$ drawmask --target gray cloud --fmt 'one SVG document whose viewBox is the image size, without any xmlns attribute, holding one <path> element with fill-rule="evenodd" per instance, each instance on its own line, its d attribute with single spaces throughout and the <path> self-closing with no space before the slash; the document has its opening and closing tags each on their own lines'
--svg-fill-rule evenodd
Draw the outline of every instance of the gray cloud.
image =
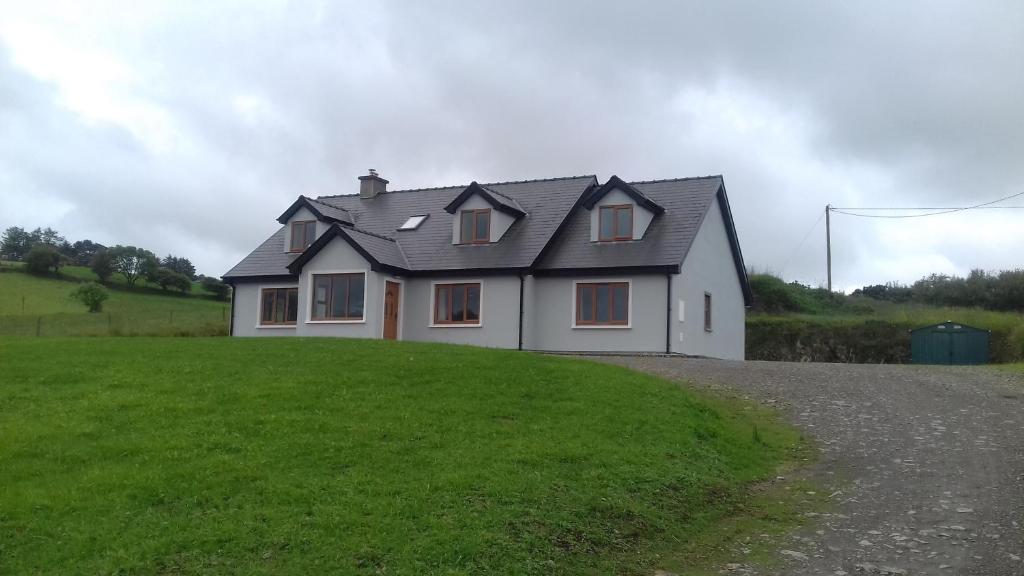
<svg viewBox="0 0 1024 576">
<path fill-rule="evenodd" d="M 67 81 L 18 63 L 17 55 L 52 47 L 19 45 L 19 36 L 0 27 L 0 111 L 0 225 L 55 225 L 71 236 L 142 245 L 192 256 L 205 273 L 221 273 L 274 229 L 274 218 L 295 196 L 354 192 L 355 176 L 374 166 L 398 188 L 587 173 L 640 179 L 721 173 L 726 177 L 747 259 L 755 267 L 778 270 L 788 259 L 785 275 L 816 284 L 824 279 L 821 229 L 793 256 L 795 247 L 827 203 L 863 205 L 970 203 L 1024 190 L 1024 67 L 1024 10 L 1012 2 L 967 6 L 956 3 L 608 3 L 392 3 L 366 6 L 323 3 L 178 9 L 173 3 L 138 15 L 89 18 L 77 33 L 53 14 L 12 19 L 51 30 L 70 49 L 95 49 L 131 72 L 133 81 L 109 89 L 127 102 L 124 119 L 92 118 L 67 102 Z M 937 223 L 864 221 L 836 216 L 836 277 L 840 285 L 911 279 L 927 271 L 963 272 L 972 266 L 1013 267 L 1024 238 L 1008 212 L 951 218 L 940 236 Z M 964 223 L 990 230 L 984 242 L 971 235 Z"/>
</svg>

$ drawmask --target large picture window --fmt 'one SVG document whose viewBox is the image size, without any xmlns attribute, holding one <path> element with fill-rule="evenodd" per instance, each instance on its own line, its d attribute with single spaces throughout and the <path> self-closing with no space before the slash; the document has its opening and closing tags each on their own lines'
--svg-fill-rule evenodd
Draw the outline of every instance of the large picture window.
<svg viewBox="0 0 1024 576">
<path fill-rule="evenodd" d="M 576 325 L 581 326 L 624 326 L 629 324 L 629 291 L 630 287 L 628 282 L 608 282 L 604 283 L 577 283 L 576 288 Z"/>
<path fill-rule="evenodd" d="M 261 306 L 260 325 L 295 325 L 297 319 L 298 287 L 293 288 L 264 288 L 261 292 Z"/>
<path fill-rule="evenodd" d="M 434 313 L 434 324 L 467 324 L 474 325 L 480 323 L 480 317 L 481 287 L 479 283 L 463 283 L 459 284 L 435 284 Z"/>
<path fill-rule="evenodd" d="M 473 209 L 460 211 L 460 243 L 466 244 L 477 243 L 488 243 L 490 240 L 490 231 L 489 233 L 491 209 Z"/>
<path fill-rule="evenodd" d="M 601 206 L 599 214 L 599 241 L 633 240 L 633 207 L 629 204 L 625 205 Z"/>
<path fill-rule="evenodd" d="M 312 313 L 310 318 L 315 321 L 362 321 L 364 316 L 365 278 L 365 273 L 346 273 L 342 274 L 329 274 L 313 275 Z"/>
<path fill-rule="evenodd" d="M 290 251 L 295 252 L 300 252 L 312 244 L 316 237 L 316 221 L 296 221 L 291 224 L 291 230 Z"/>
</svg>

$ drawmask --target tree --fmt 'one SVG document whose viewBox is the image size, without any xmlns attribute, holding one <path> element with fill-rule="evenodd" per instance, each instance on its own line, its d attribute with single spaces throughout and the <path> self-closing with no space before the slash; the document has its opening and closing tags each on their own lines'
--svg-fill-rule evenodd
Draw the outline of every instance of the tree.
<svg viewBox="0 0 1024 576">
<path fill-rule="evenodd" d="M 213 294 L 216 299 L 221 300 L 227 300 L 230 293 L 230 286 L 216 278 L 212 277 L 202 277 L 201 285 L 204 290 Z"/>
<path fill-rule="evenodd" d="M 95 254 L 89 264 L 90 267 L 97 276 L 101 282 L 106 282 L 115 271 L 113 262 L 113 258 L 109 249 L 102 249 Z"/>
<path fill-rule="evenodd" d="M 148 276 L 150 271 L 156 269 L 158 260 L 152 252 L 144 249 L 132 246 L 122 246 L 118 245 L 108 250 L 114 270 L 124 276 L 128 287 L 134 287 L 138 279 L 143 276 Z"/>
<path fill-rule="evenodd" d="M 19 261 L 23 261 L 34 244 L 34 242 L 31 234 L 20 227 L 13 226 L 6 229 L 0 242 L 0 257 L 10 260 Z"/>
<path fill-rule="evenodd" d="M 187 294 L 191 290 L 192 284 L 190 279 L 186 276 L 171 269 L 160 267 L 155 270 L 151 275 L 147 276 L 147 280 L 157 284 L 164 290 L 175 289 Z"/>
<path fill-rule="evenodd" d="M 81 266 L 90 266 L 92 261 L 99 252 L 105 249 L 105 246 L 87 239 L 74 242 L 73 244 L 68 245 L 64 252 L 74 264 Z"/>
<path fill-rule="evenodd" d="M 160 262 L 161 266 L 178 273 L 183 274 L 191 280 L 194 280 L 196 276 L 196 270 L 194 266 L 187 258 L 168 255 Z"/>
<path fill-rule="evenodd" d="M 62 245 L 67 244 L 66 239 L 55 230 L 49 227 L 42 229 L 37 227 L 36 229 L 31 232 L 34 243 L 40 243 L 52 246 L 58 248 Z"/>
<path fill-rule="evenodd" d="M 104 287 L 94 281 L 80 285 L 69 294 L 71 298 L 78 301 L 87 306 L 90 313 L 97 313 L 101 311 L 103 302 L 109 298 L 109 293 Z"/>
<path fill-rule="evenodd" d="M 30 274 L 43 275 L 49 272 L 58 272 L 60 267 L 63 263 L 63 259 L 60 253 L 52 246 L 44 244 L 36 244 L 29 252 L 25 259 L 27 269 Z"/>
</svg>

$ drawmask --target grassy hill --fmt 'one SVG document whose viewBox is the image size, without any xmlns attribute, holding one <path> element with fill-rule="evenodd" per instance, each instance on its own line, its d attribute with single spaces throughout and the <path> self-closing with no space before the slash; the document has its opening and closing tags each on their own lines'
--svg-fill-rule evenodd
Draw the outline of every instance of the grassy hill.
<svg viewBox="0 0 1024 576">
<path fill-rule="evenodd" d="M 66 339 L 0 338 L 0 476 L 0 573 L 177 574 L 650 574 L 658 567 L 704 574 L 696 567 L 728 542 L 756 549 L 763 533 L 789 528 L 800 514 L 778 505 L 786 497 L 773 493 L 762 503 L 747 498 L 749 483 L 776 476 L 780 463 L 804 453 L 797 433 L 756 408 L 690 393 L 670 382 L 617 367 L 566 358 L 457 346 L 339 339 L 109 338 Z"/>
<path fill-rule="evenodd" d="M 992 331 L 991 352 L 993 362 L 1018 362 L 1024 360 L 1024 313 L 1002 312 L 972 308 L 936 307 L 910 303 L 900 304 L 859 296 L 852 297 L 794 284 L 787 284 L 775 277 L 760 274 L 750 276 L 755 296 L 755 306 L 747 317 L 747 359 L 766 360 L 887 363 L 909 362 L 910 346 L 910 330 L 949 320 Z"/>
<path fill-rule="evenodd" d="M 192 294 L 185 295 L 166 292 L 141 282 L 137 288 L 129 290 L 117 276 L 110 284 L 110 299 L 106 302 L 102 313 L 90 315 L 82 304 L 69 298 L 69 294 L 80 282 L 94 280 L 95 276 L 87 267 L 64 267 L 60 276 L 38 277 L 22 272 L 21 267 L 7 263 L 0 267 L 0 335 L 54 336 L 105 335 L 218 335 L 227 333 L 229 303 L 208 299 L 195 284 Z"/>
</svg>

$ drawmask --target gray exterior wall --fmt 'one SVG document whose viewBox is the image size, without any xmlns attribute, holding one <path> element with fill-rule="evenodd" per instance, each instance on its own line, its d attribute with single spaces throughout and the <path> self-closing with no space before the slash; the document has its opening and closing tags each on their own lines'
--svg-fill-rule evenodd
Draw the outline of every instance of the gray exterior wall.
<svg viewBox="0 0 1024 576">
<path fill-rule="evenodd" d="M 673 309 L 672 350 L 680 353 L 726 359 L 742 360 L 745 356 L 745 307 L 740 279 L 736 270 L 721 209 L 717 198 L 710 208 L 683 264 L 680 275 L 673 277 Z M 708 332 L 704 330 L 704 292 L 712 294 L 712 331 Z M 683 312 L 682 322 L 679 313 L 681 307 Z"/>
<path fill-rule="evenodd" d="M 407 278 L 404 283 L 400 303 L 400 312 L 404 329 L 401 339 L 466 344 L 488 347 L 516 349 L 518 344 L 519 300 L 519 276 L 484 276 L 480 277 L 432 278 Z M 479 325 L 452 326 L 433 326 L 433 311 L 434 285 L 440 283 L 462 283 L 478 281 L 481 285 L 481 321 Z"/>
<path fill-rule="evenodd" d="M 558 351 L 615 352 L 666 352 L 666 293 L 668 281 L 665 275 L 610 275 L 575 277 L 536 277 L 531 279 L 527 301 L 528 330 L 524 337 L 524 348 L 536 350 Z M 628 327 L 575 327 L 575 282 L 630 281 L 630 322 Z"/>
<path fill-rule="evenodd" d="M 286 336 L 290 335 L 377 338 L 382 337 L 383 297 L 384 283 L 388 276 L 371 271 L 368 263 L 342 239 L 330 243 L 305 265 L 297 282 L 272 282 L 236 283 L 234 295 L 234 336 Z M 312 293 L 312 278 L 313 274 L 337 273 L 342 272 L 361 272 L 366 274 L 363 321 L 311 321 L 310 316 Z M 260 292 L 265 287 L 298 287 L 297 325 L 289 327 L 259 326 L 260 308 Z"/>
<path fill-rule="evenodd" d="M 344 240 L 336 239 L 327 245 L 303 267 L 299 280 L 298 334 L 304 336 L 336 336 L 366 338 L 381 338 L 382 330 L 384 276 L 370 270 L 369 264 Z M 366 282 L 364 302 L 364 317 L 362 321 L 311 321 L 312 277 L 317 274 L 361 272 L 366 274 Z"/>
<path fill-rule="evenodd" d="M 642 238 L 655 215 L 645 208 L 638 206 L 632 197 L 617 189 L 608 192 L 590 212 L 590 219 L 591 227 L 590 238 L 593 243 L 598 241 L 600 232 L 599 221 L 600 207 L 614 205 L 631 205 L 633 209 L 633 239 L 638 240 Z"/>
</svg>

